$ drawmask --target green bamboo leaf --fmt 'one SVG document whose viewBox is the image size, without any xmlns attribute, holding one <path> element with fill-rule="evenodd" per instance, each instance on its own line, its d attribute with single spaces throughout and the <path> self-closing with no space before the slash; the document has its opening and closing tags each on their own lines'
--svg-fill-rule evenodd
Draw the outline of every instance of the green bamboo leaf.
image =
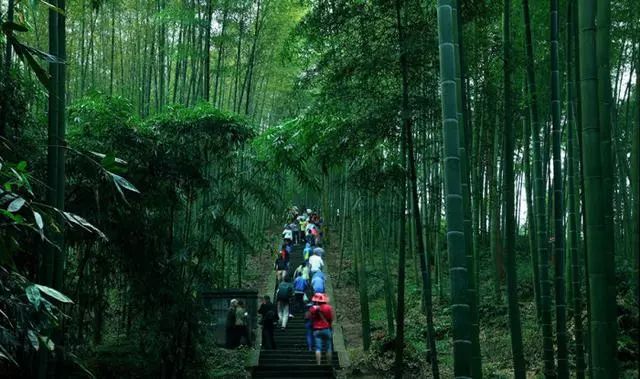
<svg viewBox="0 0 640 379">
<path fill-rule="evenodd" d="M 94 374 L 88 369 L 76 355 L 72 353 L 67 354 L 71 359 L 71 361 L 77 365 L 89 378 L 94 379 L 96 378 Z"/>
<path fill-rule="evenodd" d="M 126 165 L 127 163 L 128 162 L 120 158 L 113 156 L 108 156 L 105 154 L 93 151 L 90 151 L 91 154 L 102 159 L 103 159 L 103 163 L 102 161 L 103 167 L 104 165 L 104 159 L 111 157 L 113 157 L 113 159 L 116 163 Z"/>
<path fill-rule="evenodd" d="M 64 15 L 65 14 L 64 10 L 48 2 L 43 0 L 39 0 L 39 2 L 47 8 L 56 12 L 62 15 Z"/>
<path fill-rule="evenodd" d="M 121 176 L 111 172 L 108 173 L 112 176 L 112 177 L 116 186 L 123 188 L 136 193 L 140 193 L 138 189 L 131 183 L 127 180 Z"/>
<path fill-rule="evenodd" d="M 13 327 L 11 321 L 11 320 L 5 312 L 0 309 L 0 315 L 2 315 L 4 317 L 11 327 Z"/>
<path fill-rule="evenodd" d="M 13 213 L 17 212 L 22 208 L 26 201 L 23 197 L 18 197 L 12 201 L 7 208 L 8 211 Z"/>
<path fill-rule="evenodd" d="M 34 285 L 41 291 L 47 295 L 61 302 L 66 303 L 71 303 L 72 305 L 73 301 L 70 298 L 58 291 L 52 288 L 38 284 Z"/>
<path fill-rule="evenodd" d="M 43 69 L 33 57 L 30 52 L 26 49 L 24 44 L 19 43 L 14 37 L 8 37 L 8 39 L 20 59 L 31 68 L 43 86 L 48 87 L 50 81 L 50 77 L 46 70 Z"/>
<path fill-rule="evenodd" d="M 81 227 L 87 231 L 98 234 L 102 239 L 107 239 L 105 234 L 99 229 L 90 223 L 80 216 L 69 212 L 59 212 L 65 219 L 71 223 Z"/>
<path fill-rule="evenodd" d="M 37 335 L 33 330 L 29 329 L 27 333 L 27 336 L 31 345 L 34 349 L 34 350 L 38 351 L 40 346 L 39 344 L 39 340 Z"/>
<path fill-rule="evenodd" d="M 4 209 L 0 209 L 0 214 L 8 218 L 17 224 L 22 224 L 24 220 L 24 219 L 21 215 L 12 213 Z"/>
<path fill-rule="evenodd" d="M 0 359 L 4 359 L 9 361 L 15 365 L 16 366 L 18 366 L 18 364 L 15 360 L 6 349 L 5 347 L 0 344 Z"/>
<path fill-rule="evenodd" d="M 26 286 L 25 291 L 28 301 L 36 307 L 36 309 L 39 308 L 41 301 L 41 296 L 40 292 L 37 287 L 33 286 L 35 285 L 31 285 L 27 287 Z"/>
<path fill-rule="evenodd" d="M 50 351 L 53 351 L 55 347 L 55 345 L 52 339 L 49 337 L 41 335 L 38 335 L 38 338 L 43 345 Z"/>
<path fill-rule="evenodd" d="M 40 230 L 42 230 L 44 226 L 43 219 L 41 215 L 37 211 L 33 211 L 33 213 L 36 224 Z"/>
<path fill-rule="evenodd" d="M 59 57 L 33 47 L 26 45 L 22 44 L 23 49 L 28 52 L 37 57 L 49 63 L 65 64 L 65 61 Z"/>
</svg>

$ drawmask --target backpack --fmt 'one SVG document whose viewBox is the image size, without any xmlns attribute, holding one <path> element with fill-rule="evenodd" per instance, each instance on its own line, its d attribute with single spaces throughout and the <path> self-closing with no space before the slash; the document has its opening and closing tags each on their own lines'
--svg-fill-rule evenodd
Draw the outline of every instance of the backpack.
<svg viewBox="0 0 640 379">
<path fill-rule="evenodd" d="M 286 282 L 284 282 L 279 285 L 278 290 L 277 299 L 283 301 L 285 301 L 289 299 L 293 294 L 293 287 L 290 283 Z"/>
</svg>

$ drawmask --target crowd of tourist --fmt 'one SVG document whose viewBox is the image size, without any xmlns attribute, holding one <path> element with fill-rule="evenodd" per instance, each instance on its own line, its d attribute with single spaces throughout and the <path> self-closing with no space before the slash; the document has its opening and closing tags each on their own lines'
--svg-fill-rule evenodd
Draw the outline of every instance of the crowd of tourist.
<svg viewBox="0 0 640 379">
<path fill-rule="evenodd" d="M 282 233 L 282 242 L 278 250 L 274 265 L 276 281 L 275 304 L 271 301 L 271 296 L 267 295 L 263 296 L 258 312 L 262 329 L 262 349 L 291 348 L 284 346 L 277 347 L 274 336 L 274 329 L 279 328 L 284 332 L 293 313 L 304 314 L 306 333 L 306 343 L 309 351 L 315 351 L 316 361 L 320 365 L 323 350 L 327 353 L 327 362 L 331 363 L 332 347 L 332 325 L 335 315 L 334 308 L 330 305 L 325 286 L 324 259 L 325 251 L 322 247 L 323 235 L 323 221 L 319 214 L 309 209 L 299 212 L 297 207 L 291 207 L 287 213 L 287 222 Z M 232 299 L 227 316 L 227 348 L 235 348 L 241 345 L 251 345 L 248 324 L 248 313 L 242 300 Z M 302 263 L 296 267 L 290 267 L 291 257 L 297 245 L 303 245 L 302 254 Z"/>
<path fill-rule="evenodd" d="M 329 299 L 325 292 L 325 265 L 323 259 L 326 251 L 322 248 L 323 232 L 323 222 L 319 214 L 307 208 L 301 214 L 295 206 L 288 211 L 288 222 L 284 227 L 282 234 L 282 243 L 279 249 L 274 265 L 277 288 L 275 295 L 277 305 L 271 304 L 269 296 L 265 296 L 258 312 L 262 317 L 263 348 L 268 349 L 276 349 L 274 337 L 274 328 L 279 327 L 285 332 L 289 318 L 293 317 L 292 313 L 304 313 L 307 345 L 308 351 L 315 351 L 317 363 L 320 364 L 322 351 L 327 351 L 327 359 L 330 363 L 332 348 L 332 323 L 335 318 L 333 307 L 329 303 Z M 302 264 L 296 267 L 290 267 L 291 255 L 296 245 L 304 245 L 302 252 Z"/>
</svg>

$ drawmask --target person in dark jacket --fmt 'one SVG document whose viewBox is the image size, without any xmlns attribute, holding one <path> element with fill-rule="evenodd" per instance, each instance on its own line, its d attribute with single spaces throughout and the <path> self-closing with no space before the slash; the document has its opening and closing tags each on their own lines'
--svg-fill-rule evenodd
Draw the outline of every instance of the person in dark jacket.
<svg viewBox="0 0 640 379">
<path fill-rule="evenodd" d="M 276 306 L 270 301 L 270 297 L 267 295 L 265 295 L 258 311 L 261 316 L 262 332 L 262 342 L 264 349 L 276 349 L 276 345 L 274 337 L 274 329 L 276 324 L 278 320 L 278 314 Z"/>
<path fill-rule="evenodd" d="M 294 294 L 294 289 L 292 283 L 288 282 L 286 274 L 282 282 L 278 286 L 276 293 L 276 297 L 278 301 L 278 314 L 280 321 L 281 328 L 284 330 L 286 328 L 288 320 L 290 316 L 289 309 L 290 301 Z"/>
<path fill-rule="evenodd" d="M 283 279 L 286 274 L 288 268 L 288 264 L 286 258 L 285 260 L 286 250 L 281 250 L 276 259 L 274 265 L 274 269 L 276 273 L 276 284 L 279 284 Z"/>
<path fill-rule="evenodd" d="M 225 327 L 226 331 L 225 340 L 225 347 L 229 349 L 233 349 L 237 347 L 237 339 L 235 331 L 236 318 L 236 314 L 237 300 L 235 299 L 231 299 L 229 309 L 227 315 Z"/>
</svg>

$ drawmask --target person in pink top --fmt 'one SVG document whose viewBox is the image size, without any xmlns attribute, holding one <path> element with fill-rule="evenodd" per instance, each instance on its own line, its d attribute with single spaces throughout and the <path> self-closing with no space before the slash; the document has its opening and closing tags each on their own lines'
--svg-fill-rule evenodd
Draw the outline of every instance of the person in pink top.
<svg viewBox="0 0 640 379">
<path fill-rule="evenodd" d="M 331 365 L 332 355 L 332 323 L 335 318 L 335 313 L 333 307 L 328 304 L 329 300 L 325 294 L 320 293 L 316 293 L 311 300 L 315 303 L 309 310 L 311 316 L 314 340 L 315 340 L 315 352 L 317 364 L 320 366 L 323 347 L 326 351 L 327 363 Z"/>
</svg>

